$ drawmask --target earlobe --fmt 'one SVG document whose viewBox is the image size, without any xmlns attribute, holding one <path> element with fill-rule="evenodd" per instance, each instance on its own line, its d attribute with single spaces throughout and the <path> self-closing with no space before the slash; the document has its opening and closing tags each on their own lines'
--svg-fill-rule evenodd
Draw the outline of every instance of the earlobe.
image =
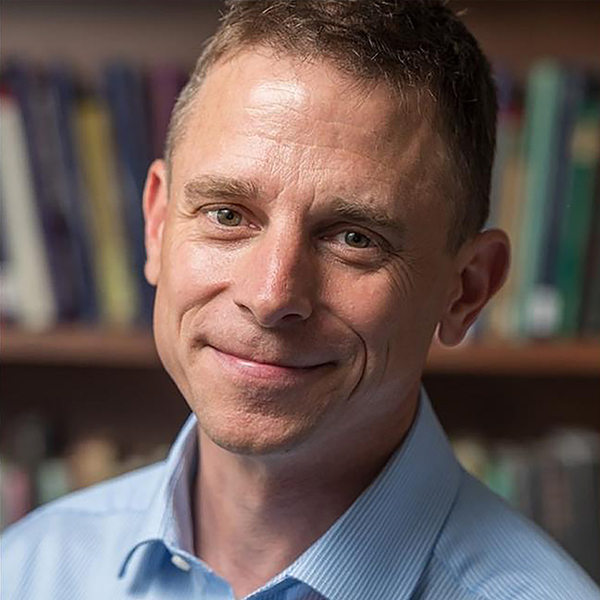
<svg viewBox="0 0 600 600">
<path fill-rule="evenodd" d="M 151 285 L 157 285 L 160 273 L 162 240 L 167 207 L 168 193 L 165 164 L 163 160 L 155 160 L 149 168 L 146 180 L 143 198 L 143 208 L 145 223 L 145 235 L 146 261 L 144 271 L 146 278 Z"/>
<path fill-rule="evenodd" d="M 503 285 L 507 277 L 510 259 L 510 243 L 505 233 L 501 230 L 491 229 L 480 233 L 470 242 L 459 262 L 459 279 L 454 296 L 450 298 L 448 307 L 439 323 L 438 338 L 444 345 L 453 346 L 461 342 L 471 325 L 484 307 Z"/>
</svg>

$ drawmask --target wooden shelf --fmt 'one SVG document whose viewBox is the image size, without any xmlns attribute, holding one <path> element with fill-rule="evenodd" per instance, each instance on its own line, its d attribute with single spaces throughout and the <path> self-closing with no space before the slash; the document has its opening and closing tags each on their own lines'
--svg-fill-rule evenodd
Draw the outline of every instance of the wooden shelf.
<svg viewBox="0 0 600 600">
<path fill-rule="evenodd" d="M 88 329 L 77 327 L 62 327 L 51 331 L 39 333 L 31 333 L 8 328 L 3 329 L 0 339 L 0 358 L 3 364 L 33 364 L 86 365 L 116 367 L 144 367 L 153 368 L 158 367 L 160 363 L 151 333 L 145 330 L 122 330 Z"/>
<path fill-rule="evenodd" d="M 65 327 L 44 333 L 29 333 L 9 328 L 4 329 L 0 338 L 0 354 L 3 364 L 55 364 L 67 366 L 87 365 L 113 367 L 135 367 L 158 368 L 160 364 L 151 333 L 143 330 L 139 331 L 92 329 Z M 518 344 L 503 342 L 492 343 L 485 345 L 467 344 L 454 348 L 446 348 L 436 344 L 431 349 L 427 369 L 427 373 L 510 375 L 525 375 L 529 376 L 558 375 L 600 377 L 600 341 L 579 341 L 559 342 L 551 341 Z"/>
<path fill-rule="evenodd" d="M 532 342 L 518 344 L 505 342 L 490 343 L 486 345 L 480 344 L 461 345 L 455 348 L 447 348 L 434 344 L 430 352 L 427 373 L 446 373 L 539 376 L 573 376 L 600 377 L 600 341 L 558 341 Z"/>
</svg>

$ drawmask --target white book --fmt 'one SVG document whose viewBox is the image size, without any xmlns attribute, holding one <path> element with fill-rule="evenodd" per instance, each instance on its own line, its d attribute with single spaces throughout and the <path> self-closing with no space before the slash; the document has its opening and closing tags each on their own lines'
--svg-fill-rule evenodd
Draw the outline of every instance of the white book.
<svg viewBox="0 0 600 600">
<path fill-rule="evenodd" d="M 7 260 L 7 267 L 11 272 L 11 295 L 17 320 L 23 328 L 34 330 L 46 329 L 56 324 L 57 318 L 57 310 L 39 215 L 37 209 L 32 176 L 26 144 L 26 138 L 21 111 L 16 101 L 9 96 L 3 96 L 0 105 L 0 183 L 2 187 L 1 202 L 4 242 Z"/>
</svg>

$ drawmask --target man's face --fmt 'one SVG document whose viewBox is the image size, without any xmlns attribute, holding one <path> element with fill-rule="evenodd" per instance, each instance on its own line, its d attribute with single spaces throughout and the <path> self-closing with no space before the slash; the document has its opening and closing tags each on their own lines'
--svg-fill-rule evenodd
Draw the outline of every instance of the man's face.
<svg viewBox="0 0 600 600">
<path fill-rule="evenodd" d="M 153 209 L 160 256 L 149 261 L 146 273 L 156 286 L 155 331 L 158 349 L 164 364 L 197 415 L 204 433 L 220 446 L 241 453 L 266 454 L 326 443 L 376 440 L 379 436 L 398 435 L 398 424 L 414 404 L 430 341 L 447 299 L 452 260 L 445 251 L 449 218 L 442 189 L 444 148 L 426 119 L 400 112 L 383 86 L 366 90 L 330 65 L 302 63 L 263 52 L 246 52 L 213 68 L 195 99 L 173 159 L 168 201 Z"/>
</svg>

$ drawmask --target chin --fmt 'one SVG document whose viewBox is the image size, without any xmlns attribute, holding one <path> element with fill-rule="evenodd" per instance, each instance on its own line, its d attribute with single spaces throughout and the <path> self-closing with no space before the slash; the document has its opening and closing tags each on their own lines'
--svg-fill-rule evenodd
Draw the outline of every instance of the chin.
<svg viewBox="0 0 600 600">
<path fill-rule="evenodd" d="M 221 448 L 235 454 L 251 456 L 264 456 L 288 453 L 302 446 L 311 435 L 316 426 L 315 422 L 310 418 L 291 419 L 287 416 L 275 415 L 240 414 L 226 416 L 222 414 L 211 415 L 205 410 L 195 411 L 202 429 L 206 437 Z"/>
<path fill-rule="evenodd" d="M 301 444 L 298 439 L 289 439 L 273 438 L 264 436 L 252 438 L 248 436 L 233 436 L 225 434 L 221 435 L 213 435 L 209 432 L 206 432 L 211 441 L 222 449 L 234 454 L 246 456 L 271 456 L 290 453 Z"/>
<path fill-rule="evenodd" d="M 287 453 L 303 445 L 338 403 L 340 399 L 330 388 L 306 389 L 282 389 L 255 384 L 242 386 L 222 379 L 218 381 L 203 373 L 195 379 L 188 378 L 186 400 L 197 417 L 204 435 L 218 446 L 230 452 L 245 455 L 263 455 Z"/>
</svg>

